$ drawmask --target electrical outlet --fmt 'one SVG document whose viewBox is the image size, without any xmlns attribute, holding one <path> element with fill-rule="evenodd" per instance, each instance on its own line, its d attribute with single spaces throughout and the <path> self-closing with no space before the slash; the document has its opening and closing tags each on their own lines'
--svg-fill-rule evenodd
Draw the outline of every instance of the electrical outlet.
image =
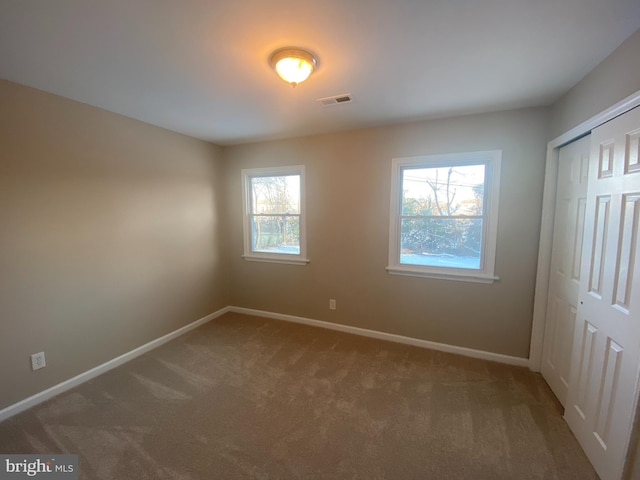
<svg viewBox="0 0 640 480">
<path fill-rule="evenodd" d="M 45 367 L 46 365 L 45 356 L 44 352 L 40 352 L 31 355 L 31 358 L 32 370 L 37 370 Z"/>
<path fill-rule="evenodd" d="M 330 299 L 329 302 L 329 309 L 332 310 L 336 310 L 337 306 L 336 304 L 336 300 L 334 299 Z"/>
</svg>

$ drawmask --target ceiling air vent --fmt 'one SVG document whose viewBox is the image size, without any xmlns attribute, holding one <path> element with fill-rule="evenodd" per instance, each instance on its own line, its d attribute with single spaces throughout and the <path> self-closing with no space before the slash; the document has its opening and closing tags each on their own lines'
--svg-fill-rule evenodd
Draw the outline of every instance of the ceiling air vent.
<svg viewBox="0 0 640 480">
<path fill-rule="evenodd" d="M 346 93 L 348 94 L 344 94 L 328 97 L 318 99 L 315 101 L 319 103 L 323 106 L 329 106 L 349 103 L 353 102 L 351 93 Z"/>
</svg>

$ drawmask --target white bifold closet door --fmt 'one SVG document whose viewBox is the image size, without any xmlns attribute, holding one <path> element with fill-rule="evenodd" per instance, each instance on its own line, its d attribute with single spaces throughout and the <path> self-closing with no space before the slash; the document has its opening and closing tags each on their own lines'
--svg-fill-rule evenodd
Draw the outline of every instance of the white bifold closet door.
<svg viewBox="0 0 640 480">
<path fill-rule="evenodd" d="M 602 480 L 619 480 L 622 475 L 636 407 L 640 366 L 640 243 L 639 231 L 640 211 L 640 108 L 636 108 L 592 131 L 582 257 L 570 373 L 564 416 Z"/>
<path fill-rule="evenodd" d="M 590 137 L 588 136 L 562 147 L 559 152 L 556 203 L 548 298 L 547 305 L 546 324 L 541 371 L 543 376 L 564 407 L 565 406 L 571 368 L 571 354 L 581 275 L 581 260 L 583 243 L 590 150 Z"/>
</svg>

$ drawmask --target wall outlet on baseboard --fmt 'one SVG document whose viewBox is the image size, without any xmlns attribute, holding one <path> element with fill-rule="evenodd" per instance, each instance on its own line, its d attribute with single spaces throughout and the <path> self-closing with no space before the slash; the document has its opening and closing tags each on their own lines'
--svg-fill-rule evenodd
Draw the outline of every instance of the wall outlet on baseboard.
<svg viewBox="0 0 640 480">
<path fill-rule="evenodd" d="M 336 300 L 334 299 L 330 299 L 329 302 L 329 309 L 332 310 L 336 310 L 337 306 L 336 304 Z"/>
<path fill-rule="evenodd" d="M 45 367 L 46 365 L 45 356 L 44 352 L 40 352 L 31 355 L 31 360 L 32 370 L 37 370 Z"/>
</svg>

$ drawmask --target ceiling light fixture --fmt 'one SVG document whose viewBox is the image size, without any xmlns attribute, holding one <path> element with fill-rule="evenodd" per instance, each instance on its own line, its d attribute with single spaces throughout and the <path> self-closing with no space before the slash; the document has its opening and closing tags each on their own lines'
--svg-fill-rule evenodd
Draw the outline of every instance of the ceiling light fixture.
<svg viewBox="0 0 640 480">
<path fill-rule="evenodd" d="M 294 87 L 307 79 L 317 66 L 317 58 L 310 52 L 301 48 L 287 47 L 274 51 L 270 58 L 270 63 L 272 67 L 282 79 Z"/>
</svg>

